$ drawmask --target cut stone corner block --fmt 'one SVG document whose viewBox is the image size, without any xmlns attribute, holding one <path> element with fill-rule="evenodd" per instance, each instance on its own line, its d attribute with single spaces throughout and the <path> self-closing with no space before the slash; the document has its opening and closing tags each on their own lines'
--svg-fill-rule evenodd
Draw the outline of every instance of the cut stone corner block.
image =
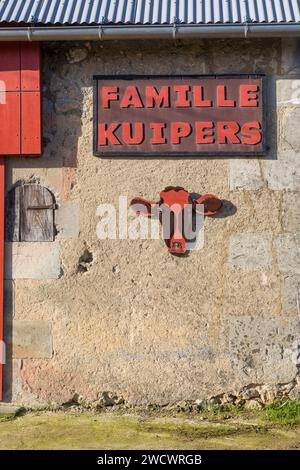
<svg viewBox="0 0 300 470">
<path fill-rule="evenodd" d="M 269 189 L 276 191 L 299 191 L 300 185 L 300 164 L 299 153 L 293 150 L 284 150 L 278 152 L 276 159 L 269 159 L 264 162 L 264 168 L 265 178 Z"/>
<path fill-rule="evenodd" d="M 271 269 L 272 265 L 272 239 L 271 234 L 267 233 L 256 234 L 254 233 L 238 233 L 240 234 L 233 235 L 230 240 L 229 255 L 229 263 L 232 270 L 247 272 L 256 271 L 266 271 Z"/>
<path fill-rule="evenodd" d="M 60 246 L 58 241 L 52 242 L 5 242 L 5 280 L 16 279 L 56 279 L 60 277 L 61 273 Z"/>
<path fill-rule="evenodd" d="M 57 228 L 58 234 L 57 239 L 76 239 L 79 237 L 80 227 L 80 205 L 79 201 L 67 201 L 62 203 L 61 203 L 55 213 L 55 220 Z"/>
<path fill-rule="evenodd" d="M 52 327 L 50 322 L 38 320 L 15 320 L 13 323 L 13 337 L 12 341 L 13 351 L 13 359 L 39 358 L 51 358 L 53 353 L 52 338 Z"/>
<path fill-rule="evenodd" d="M 284 312 L 290 314 L 290 313 L 294 314 L 299 315 L 300 309 L 300 274 L 286 274 L 282 276 L 282 304 Z"/>
<path fill-rule="evenodd" d="M 275 384 L 282 383 L 287 383 L 293 380 L 296 376 L 299 364 L 299 359 L 297 355 L 297 349 L 300 342 L 300 327 L 298 319 L 294 316 L 287 318 L 266 314 L 257 313 L 252 315 L 228 315 L 222 319 L 221 330 L 222 345 L 225 357 L 229 359 L 233 370 L 237 371 L 241 378 L 245 377 L 248 383 L 252 380 L 258 382 Z"/>
<path fill-rule="evenodd" d="M 299 237 L 296 237 L 290 234 L 286 234 L 284 235 L 280 235 L 275 241 L 275 246 L 277 257 L 278 268 L 281 273 L 285 274 L 294 275 L 300 275 L 300 244 Z"/>
<path fill-rule="evenodd" d="M 240 159 L 234 159 L 230 161 L 230 168 L 229 185 L 231 191 L 246 190 L 256 190 L 260 189 L 263 185 L 263 181 L 261 173 L 260 164 L 258 160 Z"/>
</svg>

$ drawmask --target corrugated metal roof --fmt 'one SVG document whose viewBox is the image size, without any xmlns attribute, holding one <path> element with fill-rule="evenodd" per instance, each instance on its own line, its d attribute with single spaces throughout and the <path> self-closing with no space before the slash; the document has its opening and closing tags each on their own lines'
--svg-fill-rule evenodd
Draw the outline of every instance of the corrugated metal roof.
<svg viewBox="0 0 300 470">
<path fill-rule="evenodd" d="M 50 25 L 111 24 L 171 24 L 175 23 L 190 24 L 221 24 L 250 22 L 257 23 L 279 23 L 300 22 L 300 0 L 0 0 L 0 22 L 11 23 L 46 24 Z"/>
</svg>

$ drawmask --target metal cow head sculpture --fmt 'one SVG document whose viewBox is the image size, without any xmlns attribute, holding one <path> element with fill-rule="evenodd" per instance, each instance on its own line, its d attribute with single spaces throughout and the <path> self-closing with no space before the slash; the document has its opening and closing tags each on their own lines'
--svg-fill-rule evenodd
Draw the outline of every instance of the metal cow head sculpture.
<svg viewBox="0 0 300 470">
<path fill-rule="evenodd" d="M 164 208 L 169 210 L 172 214 L 170 232 L 169 237 L 165 241 L 170 253 L 175 254 L 184 254 L 187 250 L 187 240 L 181 228 L 182 226 L 184 211 L 186 206 L 191 206 L 194 212 L 198 212 L 205 216 L 212 216 L 219 212 L 222 207 L 222 201 L 212 194 L 206 194 L 197 198 L 193 197 L 191 193 L 181 187 L 166 187 L 160 194 L 160 200 L 155 203 L 139 197 L 135 198 L 131 201 L 130 205 L 137 215 L 142 215 L 148 217 L 160 217 Z M 202 205 L 201 207 L 197 208 L 198 205 Z"/>
</svg>

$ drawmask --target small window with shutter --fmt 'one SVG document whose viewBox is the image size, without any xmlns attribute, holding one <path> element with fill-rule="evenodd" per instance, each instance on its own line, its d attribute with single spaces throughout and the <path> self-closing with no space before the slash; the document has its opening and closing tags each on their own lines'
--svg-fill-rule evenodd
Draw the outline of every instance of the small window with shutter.
<svg viewBox="0 0 300 470">
<path fill-rule="evenodd" d="M 55 201 L 53 194 L 46 188 L 38 184 L 25 184 L 15 187 L 8 192 L 6 199 L 6 218 L 5 231 L 6 241 L 33 242 L 54 241 L 55 233 L 54 219 Z"/>
</svg>

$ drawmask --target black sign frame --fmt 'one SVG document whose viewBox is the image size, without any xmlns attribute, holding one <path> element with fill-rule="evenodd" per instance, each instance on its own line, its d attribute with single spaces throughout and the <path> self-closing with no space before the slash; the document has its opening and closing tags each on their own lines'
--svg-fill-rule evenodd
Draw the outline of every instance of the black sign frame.
<svg viewBox="0 0 300 470">
<path fill-rule="evenodd" d="M 97 157 L 108 158 L 114 157 L 121 158 L 149 157 L 156 158 L 167 157 L 196 158 L 209 157 L 213 158 L 230 157 L 234 158 L 245 157 L 252 157 L 254 158 L 266 156 L 268 148 L 266 140 L 267 134 L 267 119 L 266 78 L 266 74 L 254 74 L 183 74 L 182 75 L 176 74 L 169 75 L 165 74 L 144 75 L 134 74 L 110 75 L 93 75 L 93 155 Z M 175 79 L 211 79 L 215 78 L 230 79 L 241 79 L 246 78 L 261 79 L 262 83 L 262 89 L 261 93 L 262 99 L 262 150 L 255 152 L 240 151 L 236 153 L 229 151 L 214 151 L 188 152 L 184 151 L 150 152 L 137 152 L 133 150 L 132 152 L 103 152 L 98 150 L 98 106 L 99 102 L 98 97 L 98 85 L 99 81 L 111 80 L 116 83 L 119 80 L 125 80 L 132 81 L 136 80 Z"/>
</svg>

